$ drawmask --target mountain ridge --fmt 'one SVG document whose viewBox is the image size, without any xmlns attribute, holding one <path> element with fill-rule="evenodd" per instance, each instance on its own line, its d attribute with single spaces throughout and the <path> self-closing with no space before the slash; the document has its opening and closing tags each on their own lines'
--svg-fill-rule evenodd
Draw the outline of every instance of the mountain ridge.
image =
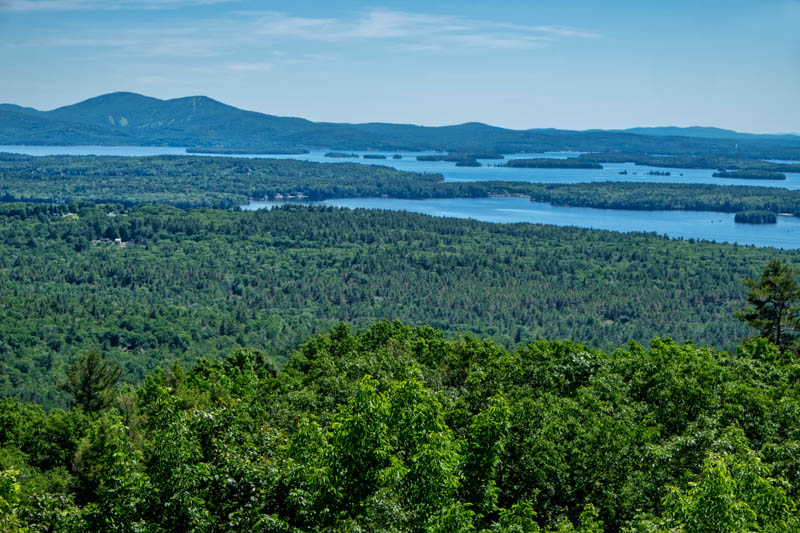
<svg viewBox="0 0 800 533">
<path fill-rule="evenodd" d="M 300 117 L 284 117 L 236 108 L 206 96 L 198 95 L 164 100 L 131 92 L 113 92 L 47 111 L 10 104 L 0 104 L 0 144 L 107 144 L 194 146 L 281 147 L 380 150 L 414 150 L 524 152 L 559 150 L 592 151 L 631 151 L 685 154 L 730 153 L 775 157 L 800 158 L 800 136 L 751 134 L 706 127 L 643 127 L 624 130 L 590 130 L 582 131 L 551 129 L 514 130 L 477 122 L 432 127 L 409 124 L 314 122 Z"/>
</svg>

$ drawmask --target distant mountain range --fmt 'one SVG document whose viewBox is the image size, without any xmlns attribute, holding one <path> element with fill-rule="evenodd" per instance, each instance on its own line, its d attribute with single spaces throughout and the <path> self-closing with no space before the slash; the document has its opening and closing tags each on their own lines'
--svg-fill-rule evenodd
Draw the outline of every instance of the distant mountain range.
<svg viewBox="0 0 800 533">
<path fill-rule="evenodd" d="M 355 124 L 314 122 L 300 118 L 282 117 L 238 109 L 204 96 L 195 96 L 164 100 L 127 92 L 118 92 L 100 96 L 49 111 L 43 111 L 11 104 L 0 104 L 0 144 L 109 145 L 152 145 L 269 148 L 319 148 L 361 150 L 430 150 L 453 151 L 535 152 L 553 150 L 600 151 L 622 151 L 683 154 L 732 153 L 746 156 L 800 158 L 800 136 L 748 134 L 714 128 L 636 128 L 618 131 L 591 130 L 577 131 L 550 129 L 511 130 L 477 123 L 438 127 L 380 123 Z"/>
<path fill-rule="evenodd" d="M 800 135 L 794 134 L 759 134 L 745 133 L 713 127 L 703 127 L 699 126 L 685 127 L 639 127 L 620 130 L 611 130 L 643 135 L 668 136 L 677 136 L 701 138 L 726 139 L 747 140 L 771 140 L 791 142 L 800 142 Z"/>
</svg>

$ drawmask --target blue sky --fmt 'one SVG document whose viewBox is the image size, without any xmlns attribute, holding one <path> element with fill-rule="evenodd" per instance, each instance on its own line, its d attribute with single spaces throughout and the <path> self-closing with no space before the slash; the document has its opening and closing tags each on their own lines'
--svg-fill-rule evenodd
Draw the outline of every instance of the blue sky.
<svg viewBox="0 0 800 533">
<path fill-rule="evenodd" d="M 609 1 L 537 0 L 499 2 L 411 1 L 359 2 L 167 0 L 0 0 L 0 100 L 47 110 L 111 91 L 132 91 L 161 98 L 202 94 L 241 108 L 320 121 L 353 122 L 378 121 L 438 125 L 477 121 L 518 129 L 540 127 L 577 129 L 667 125 L 707 125 L 754 132 L 800 132 L 800 0 Z"/>
</svg>

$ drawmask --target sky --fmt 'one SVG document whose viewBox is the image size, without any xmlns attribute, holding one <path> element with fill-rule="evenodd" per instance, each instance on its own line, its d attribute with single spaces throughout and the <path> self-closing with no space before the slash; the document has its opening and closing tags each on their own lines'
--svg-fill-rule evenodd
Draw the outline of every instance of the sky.
<svg viewBox="0 0 800 533">
<path fill-rule="evenodd" d="M 163 99 L 202 94 L 240 108 L 272 114 L 335 122 L 385 122 L 440 125 L 477 121 L 509 128 L 615 129 L 642 126 L 712 126 L 757 133 L 800 133 L 800 0 L 639 0 L 385 1 L 376 3 L 357 1 L 137 0 L 0 0 L 0 101 L 47 110 L 113 91 L 132 91 Z"/>
</svg>

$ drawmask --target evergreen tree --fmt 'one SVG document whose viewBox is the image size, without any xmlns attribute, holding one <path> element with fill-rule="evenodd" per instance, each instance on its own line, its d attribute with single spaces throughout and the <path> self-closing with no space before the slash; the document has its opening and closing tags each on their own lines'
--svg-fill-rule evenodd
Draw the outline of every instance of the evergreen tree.
<svg viewBox="0 0 800 533">
<path fill-rule="evenodd" d="M 758 330 L 760 334 L 782 349 L 796 348 L 797 337 L 800 330 L 800 306 L 797 305 L 800 300 L 800 286 L 797 282 L 797 274 L 790 266 L 782 264 L 778 259 L 773 259 L 764 267 L 760 280 L 744 280 L 744 284 L 750 289 L 747 298 L 749 305 L 742 309 L 736 316 Z"/>
<path fill-rule="evenodd" d="M 81 357 L 67 369 L 66 381 L 62 385 L 62 389 L 73 397 L 76 404 L 80 406 L 87 412 L 93 412 L 101 410 L 108 404 L 109 398 L 107 392 L 120 378 L 121 370 L 118 366 L 108 364 L 97 351 L 89 351 Z"/>
</svg>

